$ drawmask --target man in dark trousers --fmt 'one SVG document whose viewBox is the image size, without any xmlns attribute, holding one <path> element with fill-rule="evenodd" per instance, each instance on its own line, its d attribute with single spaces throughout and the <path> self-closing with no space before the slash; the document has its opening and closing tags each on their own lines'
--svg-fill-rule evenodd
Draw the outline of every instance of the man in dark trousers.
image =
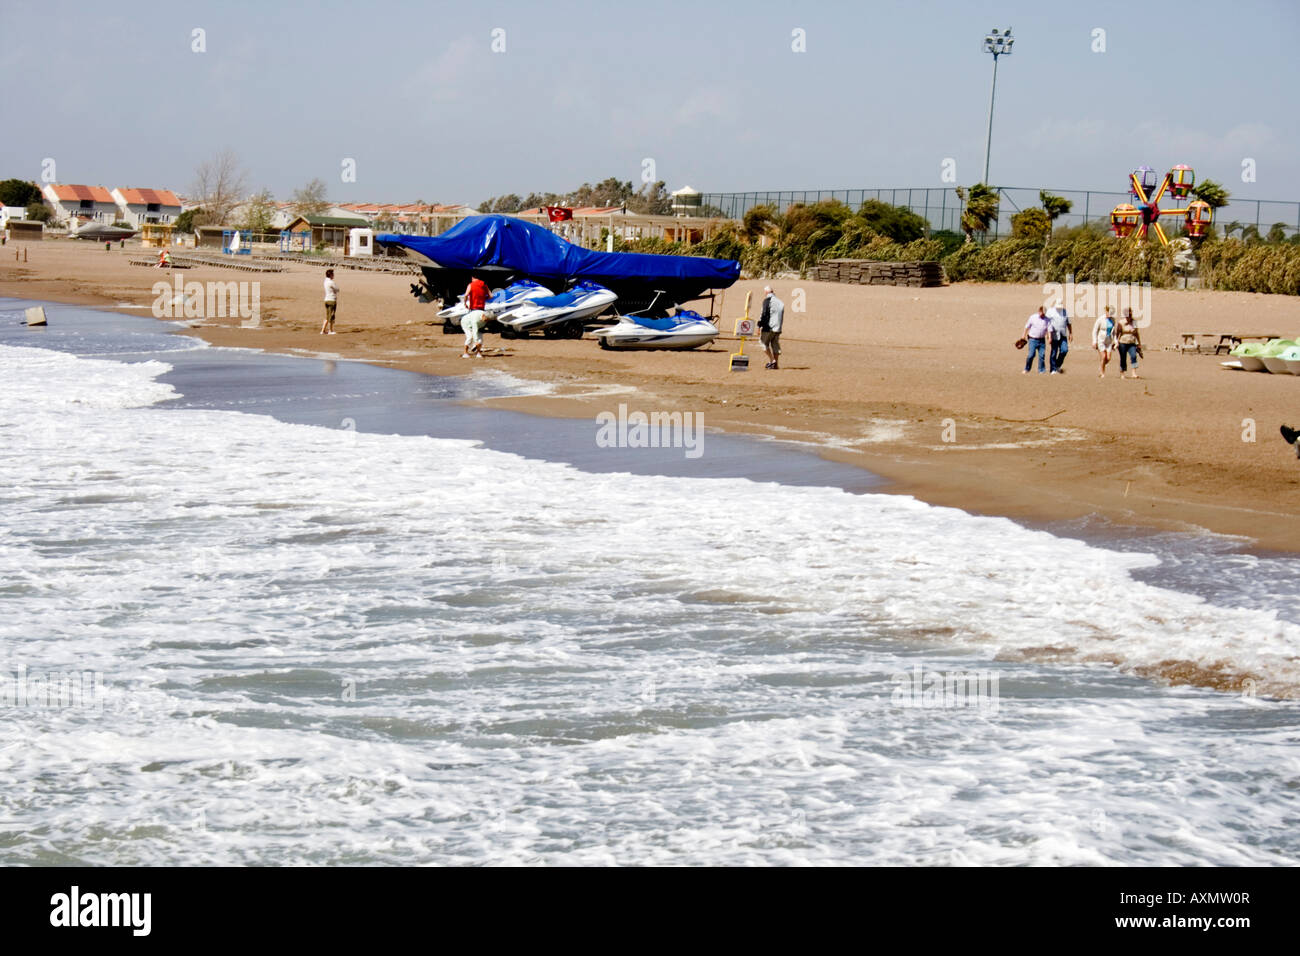
<svg viewBox="0 0 1300 956">
<path fill-rule="evenodd" d="M 768 359 L 765 369 L 778 369 L 781 350 L 780 339 L 783 323 L 784 303 L 774 296 L 771 286 L 765 286 L 763 303 L 759 321 L 760 338 Z"/>
</svg>

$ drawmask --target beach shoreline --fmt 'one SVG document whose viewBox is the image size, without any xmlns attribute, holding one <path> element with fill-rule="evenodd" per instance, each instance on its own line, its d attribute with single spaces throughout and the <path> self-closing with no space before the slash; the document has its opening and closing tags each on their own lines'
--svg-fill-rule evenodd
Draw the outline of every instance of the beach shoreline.
<svg viewBox="0 0 1300 956">
<path fill-rule="evenodd" d="M 1300 554 L 1300 464 L 1277 434 L 1277 424 L 1300 421 L 1300 380 L 1220 370 L 1217 358 L 1166 351 L 1182 330 L 1273 325 L 1285 336 L 1300 332 L 1300 302 L 1282 296 L 1154 290 L 1142 380 L 1119 382 L 1116 368 L 1101 382 L 1087 339 L 1091 321 L 1080 322 L 1065 376 L 1019 375 L 1022 354 L 1009 347 L 1019 325 L 1044 294 L 1039 286 L 962 284 L 930 289 L 838 285 L 802 279 L 771 282 L 788 303 L 785 368 L 729 374 L 726 354 L 738 348 L 730 326 L 763 281 L 738 282 L 719 305 L 723 335 L 707 351 L 603 353 L 590 341 L 500 341 L 500 353 L 480 361 L 460 361 L 461 336 L 444 335 L 431 307 L 410 298 L 406 276 L 340 271 L 339 335 L 319 336 L 321 267 L 291 264 L 281 273 L 244 275 L 215 267 L 187 271 L 182 281 L 259 281 L 262 312 L 258 328 L 242 328 L 239 317 L 202 317 L 200 326 L 181 330 L 217 346 L 296 354 L 325 354 L 434 375 L 463 375 L 481 367 L 507 372 L 536 394 L 475 401 L 536 415 L 587 419 L 618 408 L 695 411 L 707 428 L 807 444 L 828 459 L 864 468 L 887 480 L 877 489 L 975 513 L 1045 523 L 1097 515 L 1115 525 L 1166 531 L 1209 531 L 1266 551 Z M 155 282 L 173 283 L 170 272 L 128 265 L 132 251 L 53 241 L 28 245 L 28 262 L 0 261 L 0 295 L 151 316 Z M 789 309 L 794 288 L 802 289 L 808 311 Z"/>
</svg>

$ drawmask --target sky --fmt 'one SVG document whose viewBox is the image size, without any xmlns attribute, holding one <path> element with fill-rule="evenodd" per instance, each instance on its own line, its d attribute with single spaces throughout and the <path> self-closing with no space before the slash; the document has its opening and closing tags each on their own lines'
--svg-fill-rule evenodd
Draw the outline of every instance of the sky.
<svg viewBox="0 0 1300 956">
<path fill-rule="evenodd" d="M 999 59 L 990 179 L 996 185 L 1122 191 L 1130 168 L 1187 163 L 1240 198 L 1300 200 L 1299 4 L 1292 0 L 1201 3 L 764 2 L 395 2 L 66 3 L 0 0 L 4 134 L 0 139 L 0 178 L 40 179 L 51 158 L 58 182 L 189 191 L 197 165 L 223 149 L 232 149 L 248 172 L 248 185 L 283 199 L 315 177 L 324 180 L 332 201 L 477 203 L 491 195 L 566 190 L 613 176 L 639 186 L 645 175 L 705 192 L 943 186 L 946 169 L 963 185 L 982 180 L 993 58 L 981 48 L 989 28 L 1013 29 L 1013 54 Z"/>
</svg>

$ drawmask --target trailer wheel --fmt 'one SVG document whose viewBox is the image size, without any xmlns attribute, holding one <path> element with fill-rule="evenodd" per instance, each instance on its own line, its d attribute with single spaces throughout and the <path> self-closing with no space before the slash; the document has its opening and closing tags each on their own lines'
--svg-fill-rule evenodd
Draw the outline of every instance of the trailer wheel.
<svg viewBox="0 0 1300 956">
<path fill-rule="evenodd" d="M 572 339 L 581 339 L 585 333 L 585 322 L 581 319 L 574 319 L 565 324 L 564 331 L 565 337 Z"/>
</svg>

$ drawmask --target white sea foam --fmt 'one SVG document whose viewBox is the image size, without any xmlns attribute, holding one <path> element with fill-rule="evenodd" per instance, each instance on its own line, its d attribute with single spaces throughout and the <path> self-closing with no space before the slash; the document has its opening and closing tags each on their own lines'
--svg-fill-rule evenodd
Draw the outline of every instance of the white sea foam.
<svg viewBox="0 0 1300 956">
<path fill-rule="evenodd" d="M 1300 688 L 1299 629 L 1268 610 L 1227 609 L 1131 579 L 1153 557 L 1112 551 L 905 498 L 735 480 L 596 475 L 452 441 L 293 425 L 239 412 L 148 408 L 175 394 L 155 381 L 161 362 L 128 365 L 0 346 L 0 522 L 0 669 L 102 672 L 110 693 L 102 711 L 15 709 L 0 724 L 0 826 L 0 861 L 114 863 L 489 862 L 1270 863 L 1297 859 L 1286 790 L 1300 775 L 1294 705 L 1197 690 L 1166 691 L 1126 673 L 1172 660 L 1254 674 L 1259 695 Z M 1004 697 L 996 715 L 901 708 L 890 702 L 894 676 L 918 662 L 948 670 L 997 668 Z"/>
</svg>

